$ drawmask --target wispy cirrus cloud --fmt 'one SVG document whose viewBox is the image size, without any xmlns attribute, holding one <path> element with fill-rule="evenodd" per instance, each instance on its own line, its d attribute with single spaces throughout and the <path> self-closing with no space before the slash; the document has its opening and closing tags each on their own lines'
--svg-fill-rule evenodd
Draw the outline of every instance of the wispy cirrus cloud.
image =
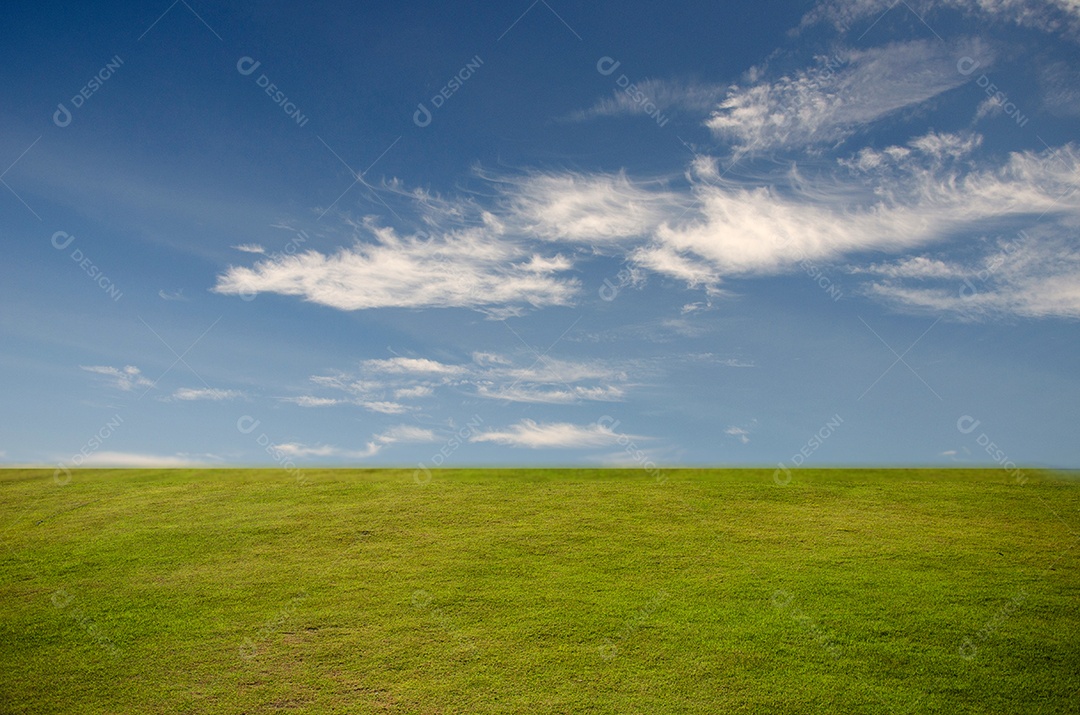
<svg viewBox="0 0 1080 715">
<path fill-rule="evenodd" d="M 521 243 L 505 236 L 495 216 L 485 214 L 482 225 L 446 231 L 436 236 L 400 235 L 392 228 L 367 226 L 373 241 L 360 241 L 329 255 L 312 249 L 301 253 L 269 257 L 250 267 L 232 266 L 219 276 L 213 291 L 230 295 L 248 295 L 266 292 L 297 296 L 308 301 L 347 311 L 380 308 L 436 308 L 457 307 L 491 311 L 569 305 L 580 288 L 576 278 L 558 276 L 572 267 L 568 260 L 555 256 L 544 256 L 526 249 Z"/>
<path fill-rule="evenodd" d="M 970 80 L 956 69 L 957 57 L 971 56 L 979 59 L 985 68 L 992 60 L 992 52 L 979 41 L 967 39 L 949 45 L 935 40 L 903 42 L 866 50 L 844 49 L 829 57 L 820 57 L 816 67 L 800 70 L 771 81 L 759 81 L 744 87 L 734 86 L 705 124 L 718 136 L 730 140 L 738 153 L 761 152 L 838 144 L 859 129 L 903 108 L 917 105 Z"/>
<path fill-rule="evenodd" d="M 1038 223 L 1046 231 L 1038 233 L 1046 250 L 1061 251 L 1050 238 L 1064 240 L 1080 221 L 1080 194 L 1074 190 L 1080 175 L 1080 151 L 1072 145 L 1038 151 L 1017 151 L 997 161 L 980 157 L 982 136 L 969 132 L 947 133 L 927 132 L 902 145 L 864 149 L 837 160 L 832 170 L 820 169 L 806 176 L 797 167 L 751 181 L 713 176 L 694 181 L 686 195 L 622 177 L 600 181 L 607 199 L 582 208 L 590 224 L 603 227 L 596 245 L 624 249 L 631 264 L 719 295 L 723 280 L 794 272 L 808 261 L 827 265 L 876 251 L 901 255 L 952 242 L 989 228 Z M 1068 272 L 1061 279 L 1046 282 L 1036 303 L 1021 298 L 1026 282 L 1016 277 L 1018 289 L 1007 289 L 1004 276 L 996 289 L 988 285 L 979 301 L 958 303 L 967 313 L 988 317 L 1008 313 L 1011 304 L 1015 315 L 1072 317 Z M 527 214 L 537 226 L 539 215 L 554 223 L 537 231 L 548 239 L 577 240 L 588 233 L 578 229 L 579 211 L 576 201 L 565 201 L 565 193 L 580 184 L 590 196 L 598 184 L 575 174 L 564 181 L 545 180 L 531 185 Z M 893 303 L 944 305 L 943 299 L 930 291 L 876 281 L 861 293 Z M 910 255 L 889 270 L 950 270 L 942 265 L 926 263 L 935 259 Z M 620 197 L 635 201 L 650 207 L 627 224 Z M 551 402 L 570 398 L 566 389 L 547 395 Z M 543 200 L 545 189 L 552 191 L 552 201 Z M 560 218 L 567 218 L 568 226 L 559 229 Z M 697 204 L 687 211 L 690 196 Z M 506 217 L 509 224 L 521 217 Z"/>
<path fill-rule="evenodd" d="M 1080 153 L 1072 146 L 1041 152 L 1016 152 L 1001 164 L 974 168 L 956 159 L 979 143 L 958 137 L 925 136 L 914 140 L 907 146 L 863 151 L 842 165 L 852 172 L 803 177 L 794 171 L 768 187 L 748 188 L 733 181 L 695 187 L 702 208 L 687 223 L 661 225 L 653 241 L 632 251 L 632 259 L 646 268 L 684 280 L 691 285 L 717 283 L 725 277 L 777 274 L 793 270 L 802 261 L 833 262 L 871 250 L 902 254 L 991 226 L 1026 220 L 1051 226 L 1059 222 L 1061 232 L 1080 221 L 1080 197 L 1072 188 L 1080 173 Z"/>
<path fill-rule="evenodd" d="M 1042 105 L 1047 111 L 1056 116 L 1074 118 L 1080 117 L 1080 67 L 1061 61 L 1046 63 L 1039 71 L 1039 81 Z"/>
<path fill-rule="evenodd" d="M 462 374 L 467 370 L 463 366 L 445 364 L 431 359 L 421 358 L 395 357 L 396 358 L 364 360 L 361 364 L 364 370 L 374 373 L 425 375 L 449 376 Z"/>
<path fill-rule="evenodd" d="M 503 180 L 502 191 L 506 205 L 503 210 L 502 221 L 521 232 L 549 241 L 580 242 L 595 246 L 621 242 L 626 239 L 645 236 L 658 224 L 670 216 L 672 209 L 685 198 L 656 184 L 631 181 L 625 173 L 605 174 L 565 173 L 535 173 L 513 181 Z"/>
<path fill-rule="evenodd" d="M 424 385 L 419 385 L 410 387 L 396 389 L 393 396 L 397 399 L 416 399 L 428 397 L 434 393 L 434 389 L 430 386 Z"/>
<path fill-rule="evenodd" d="M 750 441 L 750 431 L 744 428 L 736 426 L 730 426 L 724 430 L 724 433 L 735 438 L 743 444 L 748 444 Z"/>
<path fill-rule="evenodd" d="M 213 455 L 191 456 L 182 454 L 166 455 L 160 455 L 145 453 L 114 451 L 98 451 L 87 456 L 81 461 L 81 466 L 88 467 L 145 468 L 172 468 L 205 466 L 220 462 L 220 458 Z"/>
<path fill-rule="evenodd" d="M 979 259 L 963 262 L 920 256 L 854 270 L 877 276 L 863 288 L 868 295 L 905 312 L 944 314 L 960 320 L 972 321 L 1011 316 L 1040 319 L 1050 317 L 1080 319 L 1080 242 L 1062 237 L 1051 231 L 1034 229 L 1007 240 L 999 239 Z"/>
<path fill-rule="evenodd" d="M 95 374 L 103 376 L 111 387 L 124 391 L 153 387 L 155 383 L 141 374 L 140 369 L 134 366 L 128 365 L 121 368 L 109 366 L 79 366 L 83 370 Z"/>
<path fill-rule="evenodd" d="M 197 401 L 201 400 L 210 401 L 222 401 L 242 398 L 246 395 L 241 391 L 212 388 L 179 388 L 173 392 L 170 399 L 184 401 Z"/>
<path fill-rule="evenodd" d="M 324 389 L 348 395 L 344 398 L 307 396 L 285 399 L 304 406 L 326 406 L 347 403 L 360 405 L 372 411 L 398 414 L 412 409 L 396 400 L 424 400 L 435 397 L 440 389 L 445 388 L 471 393 L 477 397 L 522 403 L 555 404 L 622 401 L 631 387 L 630 366 L 596 360 L 567 360 L 544 356 L 526 355 L 523 364 L 508 356 L 492 353 L 475 353 L 471 362 L 453 364 L 426 358 L 399 357 L 365 360 L 360 363 L 360 372 L 355 374 L 343 372 L 312 377 L 311 381 Z M 643 369 L 638 365 L 635 370 L 640 378 Z"/>
<path fill-rule="evenodd" d="M 1080 31 L 1080 5 L 1074 0 L 910 0 L 898 6 L 894 0 L 824 0 L 804 16 L 801 25 L 802 29 L 825 22 L 844 32 L 863 22 L 874 22 L 895 8 L 895 12 L 914 12 L 924 21 L 933 21 L 937 12 L 944 10 L 954 10 L 982 17 L 994 21 L 1037 29 L 1075 39 Z"/>
<path fill-rule="evenodd" d="M 376 455 L 389 445 L 400 443 L 424 443 L 437 441 L 437 437 L 432 430 L 409 425 L 399 425 L 374 435 L 363 449 L 347 449 L 329 445 L 310 445 L 299 443 L 285 443 L 273 445 L 281 454 L 294 458 L 316 457 L 321 458 L 365 459 Z"/>
<path fill-rule="evenodd" d="M 1072 191 L 1080 172 L 1080 153 L 1074 145 L 1018 151 L 1001 158 L 988 158 L 978 133 L 929 131 L 898 145 L 858 149 L 828 161 L 821 157 L 785 165 L 766 164 L 749 177 L 714 172 L 717 157 L 697 156 L 682 183 L 634 179 L 625 173 L 541 172 L 514 178 L 487 177 L 496 189 L 486 209 L 474 195 L 460 201 L 421 193 L 417 199 L 428 222 L 457 222 L 461 227 L 426 238 L 418 234 L 402 237 L 391 229 L 372 228 L 382 243 L 345 250 L 332 260 L 317 252 L 263 261 L 252 268 L 233 268 L 218 286 L 226 292 L 264 289 L 296 294 L 344 309 L 397 305 L 467 305 L 490 313 L 516 310 L 513 285 L 545 286 L 553 291 L 527 302 L 534 306 L 571 304 L 580 293 L 580 281 L 561 275 L 596 253 L 623 257 L 631 271 L 650 272 L 706 292 L 707 302 L 690 304 L 689 312 L 731 293 L 724 282 L 792 273 L 814 267 L 863 261 L 870 251 L 914 259 L 934 247 L 1025 222 L 1054 228 L 1058 236 L 1080 222 L 1080 195 Z M 410 409 L 399 400 L 421 399 L 455 379 L 481 397 L 545 403 L 621 399 L 626 386 L 615 379 L 590 383 L 554 376 L 543 386 L 514 381 L 513 365 L 447 365 L 422 358 L 392 358 L 363 365 L 364 380 L 324 387 L 346 390 L 353 401 L 379 413 L 399 414 Z M 928 85 L 942 90 L 958 80 L 953 56 L 943 70 L 945 46 L 937 49 L 915 42 L 855 53 L 832 80 L 816 75 L 810 84 L 832 82 L 872 98 L 882 89 L 862 87 L 891 72 L 910 78 L 927 67 Z M 852 128 L 829 119 L 836 106 L 809 102 L 824 120 L 789 134 L 784 112 L 761 143 L 797 146 Z M 872 289 L 852 292 L 893 303 L 927 298 L 917 290 L 875 280 Z M 915 95 L 894 84 L 885 91 L 899 91 L 905 99 L 888 98 L 843 116 L 872 120 L 885 107 L 907 106 Z M 1039 309 L 1071 316 L 1066 282 L 1049 284 L 1060 300 L 1042 298 Z M 996 305 L 1006 312 L 1011 298 L 1004 294 Z M 1018 315 L 1029 315 L 1034 308 L 1017 305 Z M 324 406 L 313 393 L 304 404 Z M 753 141 L 750 127 L 739 141 Z M 473 281 L 477 265 L 485 278 Z M 951 75 L 935 84 L 946 68 Z M 360 274 L 345 266 L 362 265 Z M 380 273 L 368 280 L 366 270 Z"/>
<path fill-rule="evenodd" d="M 648 102 L 661 112 L 675 110 L 701 116 L 714 109 L 727 93 L 727 85 L 694 82 L 675 79 L 646 79 L 634 83 L 635 93 L 628 93 L 625 86 L 614 90 L 610 96 L 603 97 L 588 109 L 574 112 L 567 117 L 572 121 L 583 121 L 599 117 L 607 117 L 645 114 Z"/>
<path fill-rule="evenodd" d="M 284 398 L 281 401 L 295 404 L 304 407 L 323 407 L 341 404 L 345 401 L 336 398 L 318 397 L 307 395 Z"/>
<path fill-rule="evenodd" d="M 547 423 L 539 423 L 529 419 L 525 419 L 502 430 L 489 430 L 477 433 L 470 437 L 471 442 L 489 442 L 506 446 L 536 449 L 564 449 L 609 446 L 628 436 L 617 434 L 608 426 L 597 423 L 582 425 L 561 422 Z M 635 436 L 633 440 L 641 440 L 645 437 Z"/>
<path fill-rule="evenodd" d="M 545 389 L 528 386 L 490 387 L 480 384 L 477 388 L 477 393 L 480 397 L 504 400 L 512 402 L 547 404 L 571 404 L 583 401 L 621 401 L 625 396 L 625 390 L 615 386 L 599 387 L 574 386 L 563 389 Z"/>
<path fill-rule="evenodd" d="M 370 411 L 383 414 L 393 415 L 405 413 L 409 411 L 409 407 L 394 401 L 382 400 L 359 400 L 355 403 Z"/>
</svg>

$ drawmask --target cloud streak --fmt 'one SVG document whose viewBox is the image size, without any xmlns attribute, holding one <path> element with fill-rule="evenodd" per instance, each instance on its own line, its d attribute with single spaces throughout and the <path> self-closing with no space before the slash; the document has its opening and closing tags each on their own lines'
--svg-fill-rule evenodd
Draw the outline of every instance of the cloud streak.
<svg viewBox="0 0 1080 715">
<path fill-rule="evenodd" d="M 171 399 L 183 401 L 221 401 L 237 399 L 244 397 L 244 393 L 240 391 L 211 388 L 180 388 L 173 392 Z"/>
<path fill-rule="evenodd" d="M 400 443 L 425 443 L 438 441 L 434 431 L 409 425 L 398 425 L 381 433 L 375 434 L 363 449 L 355 450 L 341 448 L 331 445 L 309 445 L 295 442 L 272 445 L 275 449 L 285 456 L 296 459 L 300 459 L 308 457 L 323 458 L 366 459 L 377 455 L 387 446 Z"/>
<path fill-rule="evenodd" d="M 539 423 L 529 419 L 525 419 L 503 430 L 490 430 L 474 434 L 469 440 L 475 442 L 489 442 L 506 446 L 536 449 L 565 449 L 610 446 L 626 435 L 615 434 L 610 427 L 596 423 L 585 425 L 577 425 L 570 423 Z M 632 437 L 637 441 L 643 437 Z"/>
<path fill-rule="evenodd" d="M 728 92 L 725 85 L 699 83 L 676 80 L 647 79 L 634 83 L 635 89 L 662 113 L 671 110 L 681 110 L 694 115 L 703 115 L 714 109 Z M 601 98 L 590 108 L 572 113 L 568 118 L 573 121 L 584 121 L 600 117 L 610 117 L 646 114 L 646 103 L 623 89 L 617 89 L 609 96 Z"/>
<path fill-rule="evenodd" d="M 413 409 L 395 400 L 422 401 L 437 398 L 440 390 L 465 391 L 481 398 L 521 403 L 548 404 L 566 404 L 622 401 L 631 387 L 629 365 L 620 365 L 598 360 L 580 361 L 527 355 L 523 366 L 510 357 L 493 353 L 475 353 L 472 362 L 452 364 L 426 358 L 399 357 L 361 361 L 359 374 L 340 373 L 312 376 L 312 382 L 328 390 L 348 394 L 347 398 L 314 396 L 310 395 L 285 399 L 290 402 L 309 407 L 356 403 L 372 411 L 397 414 Z M 643 369 L 637 365 L 637 375 L 643 374 Z"/>
<path fill-rule="evenodd" d="M 106 366 L 79 366 L 82 370 L 105 377 L 109 385 L 121 391 L 131 391 L 137 389 L 154 387 L 155 383 L 142 375 L 140 369 L 134 366 L 128 365 L 121 368 Z"/>
<path fill-rule="evenodd" d="M 159 455 L 144 453 L 113 451 L 99 451 L 85 457 L 80 466 L 85 467 L 147 468 L 173 468 L 207 466 L 207 461 L 183 455 Z"/>
<path fill-rule="evenodd" d="M 1080 4 L 1073 0 L 911 0 L 896 8 L 896 12 L 915 12 L 924 21 L 938 11 L 949 9 L 983 17 L 994 21 L 1032 28 L 1055 34 L 1060 34 L 1075 41 L 1080 33 Z M 826 0 L 820 3 L 803 18 L 801 25 L 802 29 L 825 22 L 844 32 L 862 21 L 876 21 L 897 5 L 891 0 Z"/>
<path fill-rule="evenodd" d="M 263 292 L 302 297 L 307 301 L 347 311 L 381 308 L 437 308 L 456 307 L 482 310 L 570 305 L 580 286 L 575 278 L 557 276 L 572 267 L 565 259 L 531 253 L 518 243 L 504 238 L 498 222 L 488 213 L 482 226 L 453 230 L 432 238 L 419 235 L 401 236 L 392 228 L 368 226 L 374 242 L 359 241 L 330 255 L 311 250 L 291 256 L 283 255 L 267 258 L 250 267 L 232 266 L 220 275 L 213 291 L 223 294 L 247 296 Z"/>
<path fill-rule="evenodd" d="M 817 66 L 795 72 L 770 82 L 760 82 L 744 87 L 734 86 L 705 124 L 719 137 L 731 141 L 737 153 L 774 151 L 840 143 L 861 128 L 906 107 L 915 106 L 970 80 L 956 70 L 957 57 L 967 56 L 978 57 L 985 68 L 993 60 L 989 50 L 975 40 L 962 40 L 951 46 L 928 40 L 893 44 L 867 50 L 842 50 L 828 58 L 820 58 Z"/>
</svg>

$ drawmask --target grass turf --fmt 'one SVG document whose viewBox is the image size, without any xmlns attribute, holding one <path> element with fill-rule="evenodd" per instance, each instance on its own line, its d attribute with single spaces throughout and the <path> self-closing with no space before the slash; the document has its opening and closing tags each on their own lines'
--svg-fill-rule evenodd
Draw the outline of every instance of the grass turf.
<svg viewBox="0 0 1080 715">
<path fill-rule="evenodd" d="M 1048 473 L 1032 473 L 1023 485 L 1001 470 L 797 470 L 790 485 L 777 486 L 768 470 L 674 470 L 662 484 L 640 470 L 466 470 L 434 472 L 430 483 L 418 485 L 411 470 L 309 470 L 303 485 L 281 470 L 76 470 L 69 484 L 57 484 L 52 471 L 0 471 L 0 713 L 641 713 L 794 712 L 903 713 L 1080 712 L 1080 483 Z"/>
</svg>

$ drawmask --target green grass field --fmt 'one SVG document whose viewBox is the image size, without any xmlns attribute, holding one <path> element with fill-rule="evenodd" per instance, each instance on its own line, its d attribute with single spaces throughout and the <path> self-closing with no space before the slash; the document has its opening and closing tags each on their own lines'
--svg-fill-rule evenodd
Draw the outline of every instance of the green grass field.
<svg viewBox="0 0 1080 715">
<path fill-rule="evenodd" d="M 0 471 L 0 649 L 0 713 L 810 713 L 1080 713 L 1080 482 L 1040 472 L 1018 485 L 1002 470 L 797 470 L 789 486 L 775 485 L 771 470 L 674 470 L 660 483 L 641 470 L 515 470 L 435 471 L 429 484 L 418 485 L 411 470 L 310 470 L 303 485 L 281 470 L 76 470 L 69 484 L 58 484 L 52 471 Z"/>
</svg>

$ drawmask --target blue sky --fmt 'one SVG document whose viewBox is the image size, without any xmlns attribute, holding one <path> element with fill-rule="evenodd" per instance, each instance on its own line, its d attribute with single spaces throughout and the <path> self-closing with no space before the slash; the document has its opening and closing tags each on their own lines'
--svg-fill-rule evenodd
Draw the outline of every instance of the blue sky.
<svg viewBox="0 0 1080 715">
<path fill-rule="evenodd" d="M 629 465 L 650 471 L 676 465 L 959 464 L 1079 466 L 1080 168 L 1080 8 L 1069 0 L 842 1 L 774 3 L 512 3 L 259 5 L 166 0 L 155 3 L 25 3 L 8 8 L 1 53 L 6 72 L 0 141 L 0 228 L 6 256 L 0 267 L 1 463 L 63 466 L 268 464 L 296 470 L 318 465 Z"/>
</svg>

